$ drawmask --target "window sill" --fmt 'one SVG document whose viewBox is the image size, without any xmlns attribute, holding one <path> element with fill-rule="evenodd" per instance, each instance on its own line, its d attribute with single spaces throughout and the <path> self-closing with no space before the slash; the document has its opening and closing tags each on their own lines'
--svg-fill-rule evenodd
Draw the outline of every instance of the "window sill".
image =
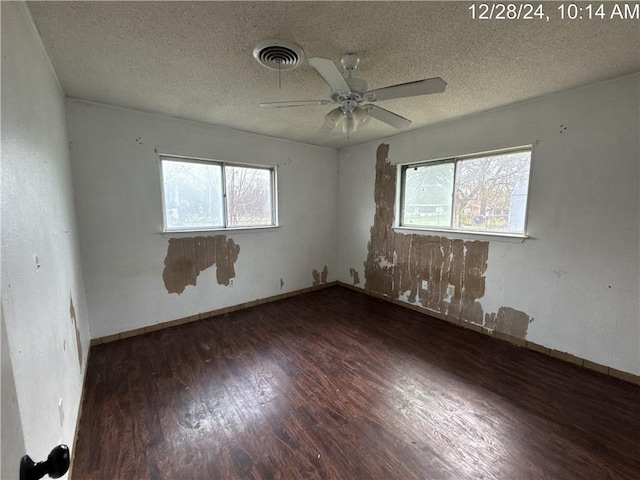
<svg viewBox="0 0 640 480">
<path fill-rule="evenodd" d="M 216 235 L 225 234 L 241 234 L 259 231 L 273 231 L 279 229 L 280 225 L 272 225 L 270 226 L 247 227 L 227 228 L 201 229 L 171 230 L 169 231 L 163 231 L 157 232 L 164 237 L 169 236 L 174 237 L 189 236 L 193 236 L 194 233 L 203 234 L 218 234 Z"/>
<path fill-rule="evenodd" d="M 439 236 L 443 236 L 448 238 L 468 240 L 468 239 L 479 240 L 499 241 L 513 243 L 522 243 L 530 237 L 528 235 L 507 233 L 493 232 L 475 232 L 463 230 L 424 228 L 418 227 L 394 226 L 394 231 L 407 234 L 422 234 L 426 235 L 431 234 Z"/>
</svg>

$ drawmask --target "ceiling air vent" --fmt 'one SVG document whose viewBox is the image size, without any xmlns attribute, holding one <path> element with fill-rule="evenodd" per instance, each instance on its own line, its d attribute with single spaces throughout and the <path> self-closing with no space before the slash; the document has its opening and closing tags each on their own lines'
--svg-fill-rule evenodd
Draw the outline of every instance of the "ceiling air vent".
<svg viewBox="0 0 640 480">
<path fill-rule="evenodd" d="M 273 39 L 263 41 L 257 44 L 253 51 L 253 55 L 257 62 L 263 66 L 275 70 L 286 70 L 293 69 L 299 66 L 302 62 L 304 55 L 301 48 L 294 44 L 286 41 Z"/>
</svg>

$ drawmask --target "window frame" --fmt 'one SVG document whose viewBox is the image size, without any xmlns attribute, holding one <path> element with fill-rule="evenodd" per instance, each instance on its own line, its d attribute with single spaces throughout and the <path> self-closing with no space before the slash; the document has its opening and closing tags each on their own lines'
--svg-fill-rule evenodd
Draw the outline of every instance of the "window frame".
<svg viewBox="0 0 640 480">
<path fill-rule="evenodd" d="M 534 156 L 534 144 L 527 144 L 514 147 L 441 158 L 397 164 L 399 182 L 397 186 L 395 219 L 393 229 L 402 230 L 452 233 L 456 236 L 479 236 L 505 238 L 524 239 L 528 238 L 529 202 L 531 179 L 531 168 Z M 453 228 L 454 207 L 458 166 L 459 162 L 481 158 L 516 153 L 528 151 L 530 155 L 529 168 L 529 174 L 527 184 L 527 196 L 524 210 L 525 214 L 523 232 L 509 232 L 490 230 L 480 230 Z M 453 186 L 451 198 L 451 213 L 448 227 L 403 224 L 404 211 L 406 171 L 415 167 L 432 166 L 453 163 L 454 167 L 453 176 Z"/>
<path fill-rule="evenodd" d="M 264 165 L 258 164 L 239 162 L 231 162 L 197 157 L 169 154 L 158 153 L 158 162 L 160 173 L 161 201 L 162 209 L 162 228 L 161 233 L 166 234 L 192 232 L 234 231 L 271 229 L 279 227 L 278 208 L 277 166 Z M 218 226 L 207 228 L 194 226 L 182 228 L 172 229 L 167 228 L 165 186 L 163 163 L 164 160 L 196 164 L 216 165 L 221 167 L 222 212 L 223 222 L 223 226 Z M 271 196 L 271 224 L 267 225 L 247 226 L 238 226 L 236 227 L 228 226 L 228 216 L 226 170 L 226 166 L 235 167 L 248 168 L 266 170 L 270 172 Z"/>
</svg>

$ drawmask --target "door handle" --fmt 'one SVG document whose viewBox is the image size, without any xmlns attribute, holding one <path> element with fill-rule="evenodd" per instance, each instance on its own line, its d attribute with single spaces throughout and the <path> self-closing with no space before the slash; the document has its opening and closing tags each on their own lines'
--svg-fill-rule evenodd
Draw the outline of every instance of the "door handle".
<svg viewBox="0 0 640 480">
<path fill-rule="evenodd" d="M 68 470 L 70 463 L 70 459 L 69 448 L 65 445 L 58 445 L 52 449 L 46 461 L 36 463 L 27 455 L 23 456 L 20 462 L 20 480 L 38 480 L 47 474 L 52 478 L 58 478 L 64 475 Z"/>
</svg>

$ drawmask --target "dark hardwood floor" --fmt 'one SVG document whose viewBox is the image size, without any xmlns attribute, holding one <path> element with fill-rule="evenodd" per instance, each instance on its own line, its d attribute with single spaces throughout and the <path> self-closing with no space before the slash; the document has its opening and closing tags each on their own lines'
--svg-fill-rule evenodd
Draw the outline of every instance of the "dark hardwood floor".
<svg viewBox="0 0 640 480">
<path fill-rule="evenodd" d="M 457 327 L 341 287 L 331 288 L 229 314 L 92 348 L 72 479 L 329 479 L 640 479 L 640 387 Z"/>
</svg>

